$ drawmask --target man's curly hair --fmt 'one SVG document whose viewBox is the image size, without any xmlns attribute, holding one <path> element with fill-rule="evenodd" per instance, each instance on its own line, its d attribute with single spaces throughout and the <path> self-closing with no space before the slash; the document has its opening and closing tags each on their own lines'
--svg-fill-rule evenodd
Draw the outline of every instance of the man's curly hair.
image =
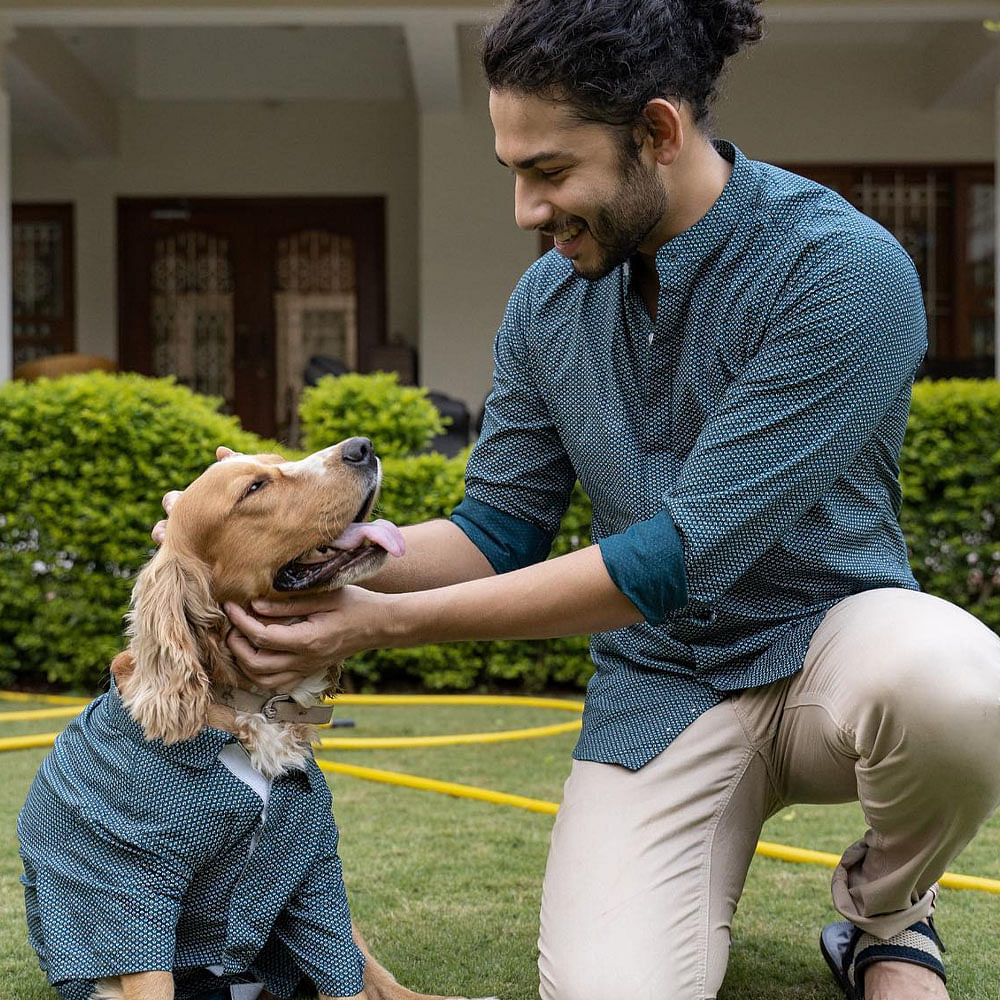
<svg viewBox="0 0 1000 1000">
<path fill-rule="evenodd" d="M 486 30 L 481 60 L 491 89 L 565 101 L 580 119 L 631 127 L 641 122 L 641 112 L 649 100 L 658 97 L 686 101 L 698 126 L 704 125 L 724 62 L 744 45 L 761 39 L 763 18 L 758 9 L 760 0 L 511 0 L 498 20 Z"/>
</svg>

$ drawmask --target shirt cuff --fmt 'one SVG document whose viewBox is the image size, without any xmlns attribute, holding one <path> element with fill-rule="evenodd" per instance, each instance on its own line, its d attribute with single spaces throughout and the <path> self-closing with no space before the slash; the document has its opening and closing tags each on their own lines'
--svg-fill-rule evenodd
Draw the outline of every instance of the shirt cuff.
<svg viewBox="0 0 1000 1000">
<path fill-rule="evenodd" d="M 450 519 L 459 527 L 484 555 L 498 574 L 518 569 L 543 561 L 547 556 L 551 547 L 552 538 L 547 532 L 532 523 L 519 519 L 466 496 L 452 513 Z"/>
<path fill-rule="evenodd" d="M 654 517 L 631 526 L 622 533 L 613 535 L 599 541 L 602 557 L 609 574 L 620 591 L 631 600 L 650 624 L 662 624 L 668 611 L 682 607 L 688 600 L 682 541 L 673 520 L 666 511 L 660 511 Z"/>
</svg>

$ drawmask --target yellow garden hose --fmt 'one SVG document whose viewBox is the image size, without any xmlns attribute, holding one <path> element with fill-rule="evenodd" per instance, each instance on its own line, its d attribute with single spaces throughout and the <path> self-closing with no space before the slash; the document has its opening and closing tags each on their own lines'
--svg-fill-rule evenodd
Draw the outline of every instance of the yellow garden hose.
<svg viewBox="0 0 1000 1000">
<path fill-rule="evenodd" d="M 81 705 L 89 703 L 90 699 L 77 696 L 50 694 L 38 694 L 9 691 L 0 691 L 0 700 L 15 702 L 39 702 L 51 704 L 72 705 Z"/>
<path fill-rule="evenodd" d="M 46 733 L 17 737 L 0 739 L 0 751 L 7 751 L 51 747 L 58 733 Z"/>
<path fill-rule="evenodd" d="M 352 776 L 366 780 L 435 792 L 461 798 L 468 798 L 553 815 L 557 812 L 558 803 L 505 793 L 484 788 L 390 771 L 317 759 L 318 766 L 324 771 Z"/>
<path fill-rule="evenodd" d="M 559 803 L 501 792 L 479 787 L 390 771 L 318 759 L 317 764 L 324 771 L 372 781 L 503 805 L 543 814 L 555 815 Z M 320 749 L 380 749 L 488 743 L 544 737 L 580 729 L 580 719 L 567 723 L 524 729 L 485 733 L 457 734 L 442 736 L 383 738 L 323 738 L 319 744 Z M 336 698 L 336 705 L 459 705 L 532 707 L 581 712 L 582 702 L 547 698 L 523 698 L 515 696 L 470 695 L 345 695 Z M 65 707 L 16 711 L 0 713 L 0 721 L 23 721 L 74 715 L 90 700 L 52 695 L 27 695 L 15 692 L 0 692 L 0 701 L 21 701 L 46 702 Z M 755 852 L 762 857 L 789 862 L 834 867 L 841 861 L 838 855 L 759 840 Z M 945 872 L 938 882 L 942 887 L 983 892 L 1000 895 L 1000 880 Z M 0 739 L 0 752 L 51 746 L 58 733 L 49 733 Z"/>
</svg>

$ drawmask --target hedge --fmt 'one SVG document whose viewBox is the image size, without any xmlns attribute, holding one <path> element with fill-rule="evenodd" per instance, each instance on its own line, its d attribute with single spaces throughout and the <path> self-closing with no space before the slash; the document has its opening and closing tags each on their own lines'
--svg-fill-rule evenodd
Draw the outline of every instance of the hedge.
<svg viewBox="0 0 1000 1000">
<path fill-rule="evenodd" d="M 235 419 L 218 413 L 218 400 L 200 397 L 168 380 L 100 373 L 0 386 L 0 685 L 33 688 L 46 684 L 94 692 L 106 681 L 108 662 L 122 646 L 122 619 L 134 575 L 153 550 L 148 531 L 160 515 L 160 495 L 194 478 L 212 459 L 219 442 L 246 451 L 292 451 L 243 431 Z M 955 381 L 917 384 L 901 466 L 904 495 L 903 523 L 910 544 L 913 569 L 924 588 L 969 609 L 994 630 L 1000 626 L 1000 383 Z M 465 455 L 409 454 L 424 447 L 438 417 L 423 391 L 397 385 L 392 378 L 349 376 L 338 404 L 352 408 L 322 417 L 322 407 L 334 407 L 335 387 L 324 381 L 305 397 L 301 424 L 318 447 L 358 432 L 369 434 L 386 460 L 380 514 L 402 525 L 447 515 L 462 496 Z M 591 672 L 584 637 L 537 642 L 470 643 L 365 653 L 349 660 L 346 683 L 359 688 L 398 686 L 527 690 L 582 687 Z M 578 487 L 552 551 L 556 555 L 589 543 L 590 504 Z M 392 421 L 360 420 L 366 383 L 379 404 L 392 413 L 404 394 L 406 416 Z M 305 408 L 319 400 L 324 404 L 307 417 Z"/>
<path fill-rule="evenodd" d="M 1000 631 L 1000 383 L 993 381 L 952 380 L 916 383 L 901 463 L 901 477 L 904 499 L 901 521 L 908 544 L 912 569 L 923 589 L 966 608 L 995 631 Z"/>
<path fill-rule="evenodd" d="M 242 430 L 236 419 L 218 413 L 218 401 L 197 395 L 167 380 L 97 373 L 31 383 L 13 382 L 0 386 L 0 683 L 36 685 L 45 681 L 93 691 L 106 676 L 108 661 L 122 646 L 122 620 L 134 576 L 153 551 L 149 530 L 162 515 L 159 501 L 165 491 L 187 483 L 214 460 L 215 445 L 223 443 L 242 451 L 274 450 L 275 446 Z"/>
<path fill-rule="evenodd" d="M 315 385 L 304 389 L 299 405 L 300 426 L 304 448 L 310 452 L 360 433 L 372 439 L 382 457 L 400 457 L 422 453 L 434 436 L 444 431 L 444 422 L 422 388 L 399 386 L 397 373 L 378 372 L 370 375 L 350 374 L 323 377 Z"/>
</svg>

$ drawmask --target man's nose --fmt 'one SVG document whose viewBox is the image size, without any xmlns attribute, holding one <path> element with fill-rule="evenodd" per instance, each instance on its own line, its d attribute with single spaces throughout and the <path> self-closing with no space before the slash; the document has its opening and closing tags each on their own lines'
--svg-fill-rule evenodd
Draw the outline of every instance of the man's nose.
<svg viewBox="0 0 1000 1000">
<path fill-rule="evenodd" d="M 524 230 L 533 230 L 538 229 L 550 222 L 553 216 L 552 206 L 539 192 L 536 185 L 532 184 L 530 180 L 518 177 L 515 181 L 515 220 L 518 227 Z"/>
</svg>

